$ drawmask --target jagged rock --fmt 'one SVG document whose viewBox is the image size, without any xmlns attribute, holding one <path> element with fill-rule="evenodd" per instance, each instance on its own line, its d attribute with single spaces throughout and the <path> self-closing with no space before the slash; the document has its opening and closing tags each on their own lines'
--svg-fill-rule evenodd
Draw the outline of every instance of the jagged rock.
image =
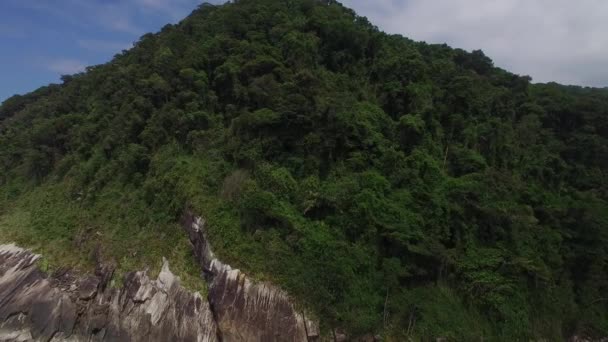
<svg viewBox="0 0 608 342">
<path fill-rule="evenodd" d="M 316 323 L 308 319 L 296 309 L 286 293 L 272 284 L 254 282 L 238 269 L 234 269 L 218 260 L 213 253 L 205 234 L 205 221 L 191 213 L 186 213 L 183 218 L 182 223 L 194 248 L 194 253 L 204 272 L 210 277 L 209 292 L 209 300 L 216 316 L 217 323 L 222 335 L 223 341 L 312 341 L 319 338 L 319 330 Z"/>
<path fill-rule="evenodd" d="M 121 288 L 110 288 L 109 284 L 115 269 L 112 264 L 104 264 L 97 254 L 97 265 L 94 275 L 79 277 L 68 269 L 60 269 L 48 277 L 34 265 L 39 256 L 13 245 L 0 245 L 0 341 L 241 341 L 313 341 L 321 339 L 318 325 L 296 309 L 286 293 L 272 284 L 253 281 L 240 271 L 224 264 L 215 257 L 205 236 L 203 219 L 187 213 L 184 224 L 194 248 L 195 255 L 209 282 L 209 296 L 205 299 L 198 293 L 190 293 L 179 284 L 179 278 L 170 272 L 167 260 L 163 259 L 163 266 L 157 280 L 150 279 L 145 272 L 128 272 Z"/>
<path fill-rule="evenodd" d="M 78 287 L 79 294 L 79 298 L 83 300 L 89 300 L 93 298 L 97 292 L 98 287 L 100 282 L 100 279 L 96 277 L 88 277 L 83 279 L 80 283 Z"/>
<path fill-rule="evenodd" d="M 39 256 L 13 245 L 0 245 L 0 341 L 218 341 L 217 326 L 207 301 L 197 293 L 190 293 L 179 284 L 179 278 L 172 274 L 165 259 L 157 281 L 150 279 L 145 272 L 134 272 L 127 275 L 123 287 L 119 289 L 108 288 L 107 284 L 113 272 L 113 266 L 99 265 L 94 276 L 79 278 L 66 269 L 59 271 L 48 277 L 34 265 Z"/>
<path fill-rule="evenodd" d="M 574 335 L 567 341 L 572 342 L 608 342 L 608 337 L 598 339 L 594 339 L 583 337 L 577 335 Z"/>
</svg>

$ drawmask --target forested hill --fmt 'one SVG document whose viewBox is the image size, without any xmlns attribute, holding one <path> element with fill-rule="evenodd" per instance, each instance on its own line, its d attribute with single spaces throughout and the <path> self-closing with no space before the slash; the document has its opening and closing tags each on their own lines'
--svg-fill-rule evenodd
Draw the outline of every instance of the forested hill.
<svg viewBox="0 0 608 342">
<path fill-rule="evenodd" d="M 214 248 L 223 259 L 257 278 L 276 282 L 319 318 L 323 328 L 338 327 L 352 334 L 382 334 L 388 341 L 437 337 L 459 340 L 560 340 L 573 335 L 608 336 L 608 90 L 530 83 L 530 79 L 499 69 L 480 51 L 468 52 L 443 45 L 432 45 L 385 33 L 335 1 L 291 0 L 242 0 L 220 6 L 203 4 L 179 24 L 165 26 L 160 33 L 143 35 L 133 48 L 116 56 L 113 60 L 26 95 L 11 97 L 0 108 L 0 239 L 13 241 L 47 255 L 44 266 L 70 265 L 85 269 L 91 265 L 93 250 L 116 262 L 122 272 L 156 264 L 165 255 L 180 275 L 196 287 L 198 274 L 184 233 L 176 224 L 187 208 L 205 216 Z"/>
</svg>

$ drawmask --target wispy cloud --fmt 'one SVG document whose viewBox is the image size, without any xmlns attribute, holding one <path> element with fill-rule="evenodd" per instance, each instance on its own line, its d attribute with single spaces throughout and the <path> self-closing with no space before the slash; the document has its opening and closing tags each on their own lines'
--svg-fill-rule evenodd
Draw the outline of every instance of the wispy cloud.
<svg viewBox="0 0 608 342">
<path fill-rule="evenodd" d="M 68 74 L 73 74 L 84 71 L 87 65 L 82 61 L 70 59 L 57 59 L 59 60 L 54 60 L 50 62 L 46 65 L 47 69 L 53 72 L 58 73 L 63 75 Z"/>
<path fill-rule="evenodd" d="M 110 10 L 101 16 L 107 19 L 103 21 L 103 25 L 108 28 L 115 31 L 128 33 L 133 34 L 142 34 L 144 30 L 134 24 L 131 19 L 127 16 L 123 15 L 121 16 L 112 14 L 113 10 Z"/>
<path fill-rule="evenodd" d="M 8 38 L 13 39 L 20 38 L 24 38 L 27 36 L 26 31 L 20 28 L 7 26 L 0 24 L 0 37 Z"/>
<path fill-rule="evenodd" d="M 186 15 L 196 7 L 196 5 L 202 2 L 198 0 L 131 0 L 134 6 L 141 10 L 148 11 L 153 11 L 160 12 L 164 13 L 168 15 L 174 20 L 182 19 Z M 211 2 L 220 2 L 216 0 Z"/>
<path fill-rule="evenodd" d="M 159 9 L 166 8 L 169 4 L 170 6 L 170 1 L 162 0 L 136 0 L 136 4 L 137 3 L 145 7 L 153 8 L 155 9 Z"/>
<path fill-rule="evenodd" d="M 92 39 L 81 39 L 77 41 L 79 47 L 87 50 L 95 52 L 115 52 L 117 53 L 132 47 L 132 43 L 127 43 L 115 41 L 100 40 Z"/>
<path fill-rule="evenodd" d="M 132 34 L 141 34 L 145 31 L 134 23 L 134 18 L 137 8 L 129 2 L 136 0 L 108 1 L 74 0 L 46 1 L 48 0 L 30 0 L 26 1 L 18 0 L 4 0 L 13 6 L 19 8 L 23 8 L 43 13 L 47 16 L 57 18 L 63 21 L 82 28 L 89 28 L 93 25 L 102 28 L 118 32 L 122 32 Z"/>
<path fill-rule="evenodd" d="M 95 22 L 100 26 L 110 30 L 132 34 L 141 34 L 145 31 L 134 22 L 134 9 L 126 1 L 119 1 L 115 2 L 111 1 L 106 1 L 100 2 L 94 1 L 70 0 L 69 1 L 74 8 L 78 8 L 77 12 L 85 15 L 88 20 Z"/>
</svg>

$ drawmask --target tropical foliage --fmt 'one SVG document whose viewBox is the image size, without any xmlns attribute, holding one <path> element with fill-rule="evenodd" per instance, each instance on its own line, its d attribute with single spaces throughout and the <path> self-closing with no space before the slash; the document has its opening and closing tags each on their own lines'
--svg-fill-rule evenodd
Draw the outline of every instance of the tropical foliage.
<svg viewBox="0 0 608 342">
<path fill-rule="evenodd" d="M 460 340 L 493 340 L 561 339 L 573 334 L 608 335 L 608 90 L 530 83 L 530 79 L 499 69 L 480 51 L 468 52 L 443 45 L 431 45 L 384 33 L 335 1 L 291 0 L 242 0 L 220 6 L 203 4 L 183 21 L 142 37 L 133 48 L 116 56 L 110 63 L 89 68 L 84 73 L 64 77 L 62 85 L 53 85 L 7 100 L 0 108 L 0 237 L 36 247 L 56 260 L 86 267 L 91 252 L 99 248 L 125 270 L 157 263 L 161 255 L 176 261 L 183 276 L 197 277 L 184 235 L 176 223 L 189 206 L 207 218 L 213 244 L 221 258 L 253 275 L 279 283 L 319 318 L 323 328 L 339 327 L 353 334 L 378 333 L 392 339 L 444 337 Z"/>
</svg>

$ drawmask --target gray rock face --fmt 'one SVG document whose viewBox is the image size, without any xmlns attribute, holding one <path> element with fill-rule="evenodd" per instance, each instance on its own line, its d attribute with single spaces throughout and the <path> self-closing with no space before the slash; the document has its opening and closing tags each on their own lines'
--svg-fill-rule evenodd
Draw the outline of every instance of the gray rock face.
<svg viewBox="0 0 608 342">
<path fill-rule="evenodd" d="M 196 257 L 204 272 L 209 280 L 209 301 L 214 312 L 223 341 L 313 341 L 319 339 L 319 330 L 316 324 L 296 309 L 285 292 L 271 284 L 254 282 L 238 269 L 234 269 L 218 260 L 213 253 L 205 234 L 205 223 L 203 219 L 188 212 L 184 217 L 182 223 L 189 236 Z"/>
<path fill-rule="evenodd" d="M 209 285 L 208 299 L 188 291 L 179 284 L 179 279 L 170 272 L 166 259 L 157 280 L 150 279 L 145 272 L 132 272 L 127 274 L 121 288 L 108 287 L 114 271 L 112 266 L 99 262 L 94 275 L 78 276 L 66 269 L 60 270 L 47 277 L 36 265 L 37 255 L 13 245 L 0 245 L 0 341 L 211 341 L 261 341 L 266 342 L 279 341 L 292 342 L 320 340 L 318 326 L 295 307 L 286 293 L 272 284 L 254 282 L 243 273 L 223 263 L 215 257 L 205 235 L 203 219 L 187 212 L 182 222 L 193 246 L 195 256 L 204 273 Z"/>
<path fill-rule="evenodd" d="M 80 278 L 65 270 L 60 270 L 48 277 L 34 265 L 39 256 L 13 245 L 0 245 L 0 341 L 218 341 L 218 330 L 207 300 L 196 293 L 191 293 L 179 285 L 179 278 L 172 274 L 165 259 L 159 278 L 153 281 L 143 272 L 134 272 L 127 275 L 122 288 L 111 288 L 107 286 L 114 268 L 99 264 L 94 276 Z"/>
</svg>

